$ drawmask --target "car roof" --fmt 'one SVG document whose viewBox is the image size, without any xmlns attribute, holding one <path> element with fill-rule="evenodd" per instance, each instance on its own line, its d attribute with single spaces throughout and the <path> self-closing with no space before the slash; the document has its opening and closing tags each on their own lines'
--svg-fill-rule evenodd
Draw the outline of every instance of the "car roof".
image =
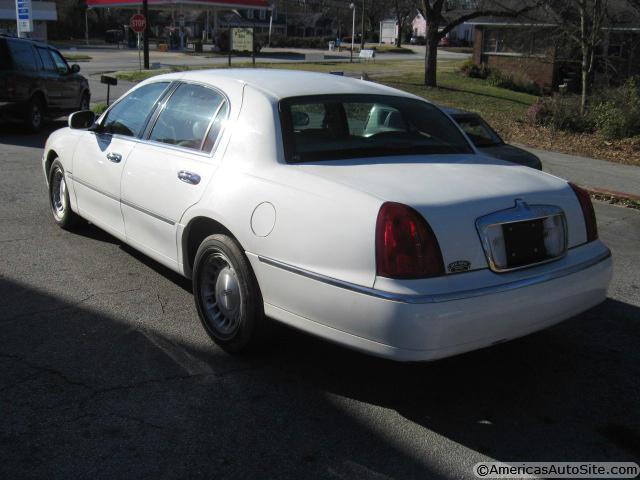
<svg viewBox="0 0 640 480">
<path fill-rule="evenodd" d="M 25 42 L 29 43 L 48 48 L 55 48 L 41 41 L 27 38 L 23 38 L 11 35 L 5 34 L 0 34 L 0 40 L 2 39 L 6 39 L 14 41 Z"/>
<path fill-rule="evenodd" d="M 281 69 L 227 68 L 170 73 L 153 77 L 145 82 L 163 80 L 175 80 L 194 81 L 215 86 L 222 86 L 229 82 L 239 82 L 250 86 L 278 100 L 289 97 L 309 95 L 336 94 L 375 94 L 400 96 L 425 100 L 420 97 L 389 87 L 368 81 L 332 74 L 305 71 Z"/>
</svg>

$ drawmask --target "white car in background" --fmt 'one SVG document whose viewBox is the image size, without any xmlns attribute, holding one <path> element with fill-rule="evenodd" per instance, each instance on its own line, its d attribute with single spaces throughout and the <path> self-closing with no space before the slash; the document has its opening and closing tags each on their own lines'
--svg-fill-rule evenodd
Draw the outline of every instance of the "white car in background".
<svg viewBox="0 0 640 480">
<path fill-rule="evenodd" d="M 369 82 L 325 74 L 281 70 L 223 69 L 159 75 L 137 85 L 96 120 L 90 111 L 71 115 L 69 126 L 51 134 L 42 157 L 53 215 L 60 227 L 69 228 L 81 217 L 192 280 L 196 306 L 204 327 L 214 341 L 231 352 L 246 349 L 260 339 L 272 319 L 358 350 L 402 361 L 432 360 L 492 345 L 548 327 L 597 305 L 605 299 L 613 268 L 609 250 L 598 238 L 594 211 L 587 192 L 554 176 L 481 155 L 455 123 L 437 107 L 414 95 Z"/>
</svg>

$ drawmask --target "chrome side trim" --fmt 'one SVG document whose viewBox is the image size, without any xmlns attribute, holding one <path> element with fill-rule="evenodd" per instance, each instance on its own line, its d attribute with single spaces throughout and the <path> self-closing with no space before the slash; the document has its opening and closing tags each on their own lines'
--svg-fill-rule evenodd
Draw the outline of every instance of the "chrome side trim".
<svg viewBox="0 0 640 480">
<path fill-rule="evenodd" d="M 173 226 L 175 223 L 174 221 L 166 218 L 142 207 L 128 201 L 121 199 L 120 202 L 124 205 L 141 212 L 166 223 Z"/>
<path fill-rule="evenodd" d="M 70 173 L 67 172 L 70 178 L 72 178 L 73 182 L 81 185 L 105 196 L 115 201 L 120 202 L 119 198 L 86 182 L 77 178 Z"/>
<path fill-rule="evenodd" d="M 491 286 L 432 295 L 404 294 L 383 291 L 343 281 L 327 276 L 300 268 L 266 257 L 258 256 L 259 261 L 268 265 L 278 268 L 340 288 L 358 293 L 396 302 L 412 304 L 427 304 L 463 300 L 476 297 L 501 293 L 531 286 L 543 283 L 576 273 L 591 267 L 611 257 L 611 253 L 608 248 L 606 251 L 588 260 L 557 270 L 538 274 L 531 277 Z"/>
<path fill-rule="evenodd" d="M 67 172 L 70 178 L 72 178 L 74 182 L 82 185 L 86 187 L 115 201 L 153 217 L 170 225 L 175 225 L 174 221 L 161 216 L 155 213 L 137 205 L 127 201 L 123 200 L 88 183 L 84 181 L 78 179 L 69 173 Z"/>
</svg>

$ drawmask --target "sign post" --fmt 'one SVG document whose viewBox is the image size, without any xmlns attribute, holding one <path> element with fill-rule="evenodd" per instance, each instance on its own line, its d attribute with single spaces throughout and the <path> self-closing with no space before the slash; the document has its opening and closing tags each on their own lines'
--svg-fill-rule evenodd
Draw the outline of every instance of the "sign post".
<svg viewBox="0 0 640 480">
<path fill-rule="evenodd" d="M 33 31 L 32 19 L 31 10 L 31 0 L 16 0 L 16 9 L 17 29 L 18 37 L 25 37 L 24 33 L 29 33 Z"/>
<path fill-rule="evenodd" d="M 232 28 L 230 34 L 229 57 L 229 66 L 231 63 L 231 51 L 236 51 L 241 52 L 246 51 L 251 52 L 255 66 L 254 47 L 254 39 L 253 28 Z"/>
<path fill-rule="evenodd" d="M 140 14 L 136 14 L 131 17 L 130 22 L 130 26 L 133 31 L 137 34 L 137 43 L 139 58 L 140 69 L 142 69 L 142 63 L 140 57 L 140 46 L 141 34 L 143 34 L 143 39 L 145 54 L 145 69 L 148 69 L 148 41 L 146 41 L 146 34 L 147 24 L 146 17 Z"/>
</svg>

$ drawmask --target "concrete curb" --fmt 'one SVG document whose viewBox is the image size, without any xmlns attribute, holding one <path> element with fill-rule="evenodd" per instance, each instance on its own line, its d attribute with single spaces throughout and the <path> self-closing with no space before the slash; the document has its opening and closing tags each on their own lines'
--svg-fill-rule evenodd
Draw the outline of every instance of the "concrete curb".
<svg viewBox="0 0 640 480">
<path fill-rule="evenodd" d="M 640 210 L 640 196 L 627 193 L 608 190 L 595 187 L 581 186 L 583 188 L 595 199 L 609 203 L 626 207 Z"/>
</svg>

